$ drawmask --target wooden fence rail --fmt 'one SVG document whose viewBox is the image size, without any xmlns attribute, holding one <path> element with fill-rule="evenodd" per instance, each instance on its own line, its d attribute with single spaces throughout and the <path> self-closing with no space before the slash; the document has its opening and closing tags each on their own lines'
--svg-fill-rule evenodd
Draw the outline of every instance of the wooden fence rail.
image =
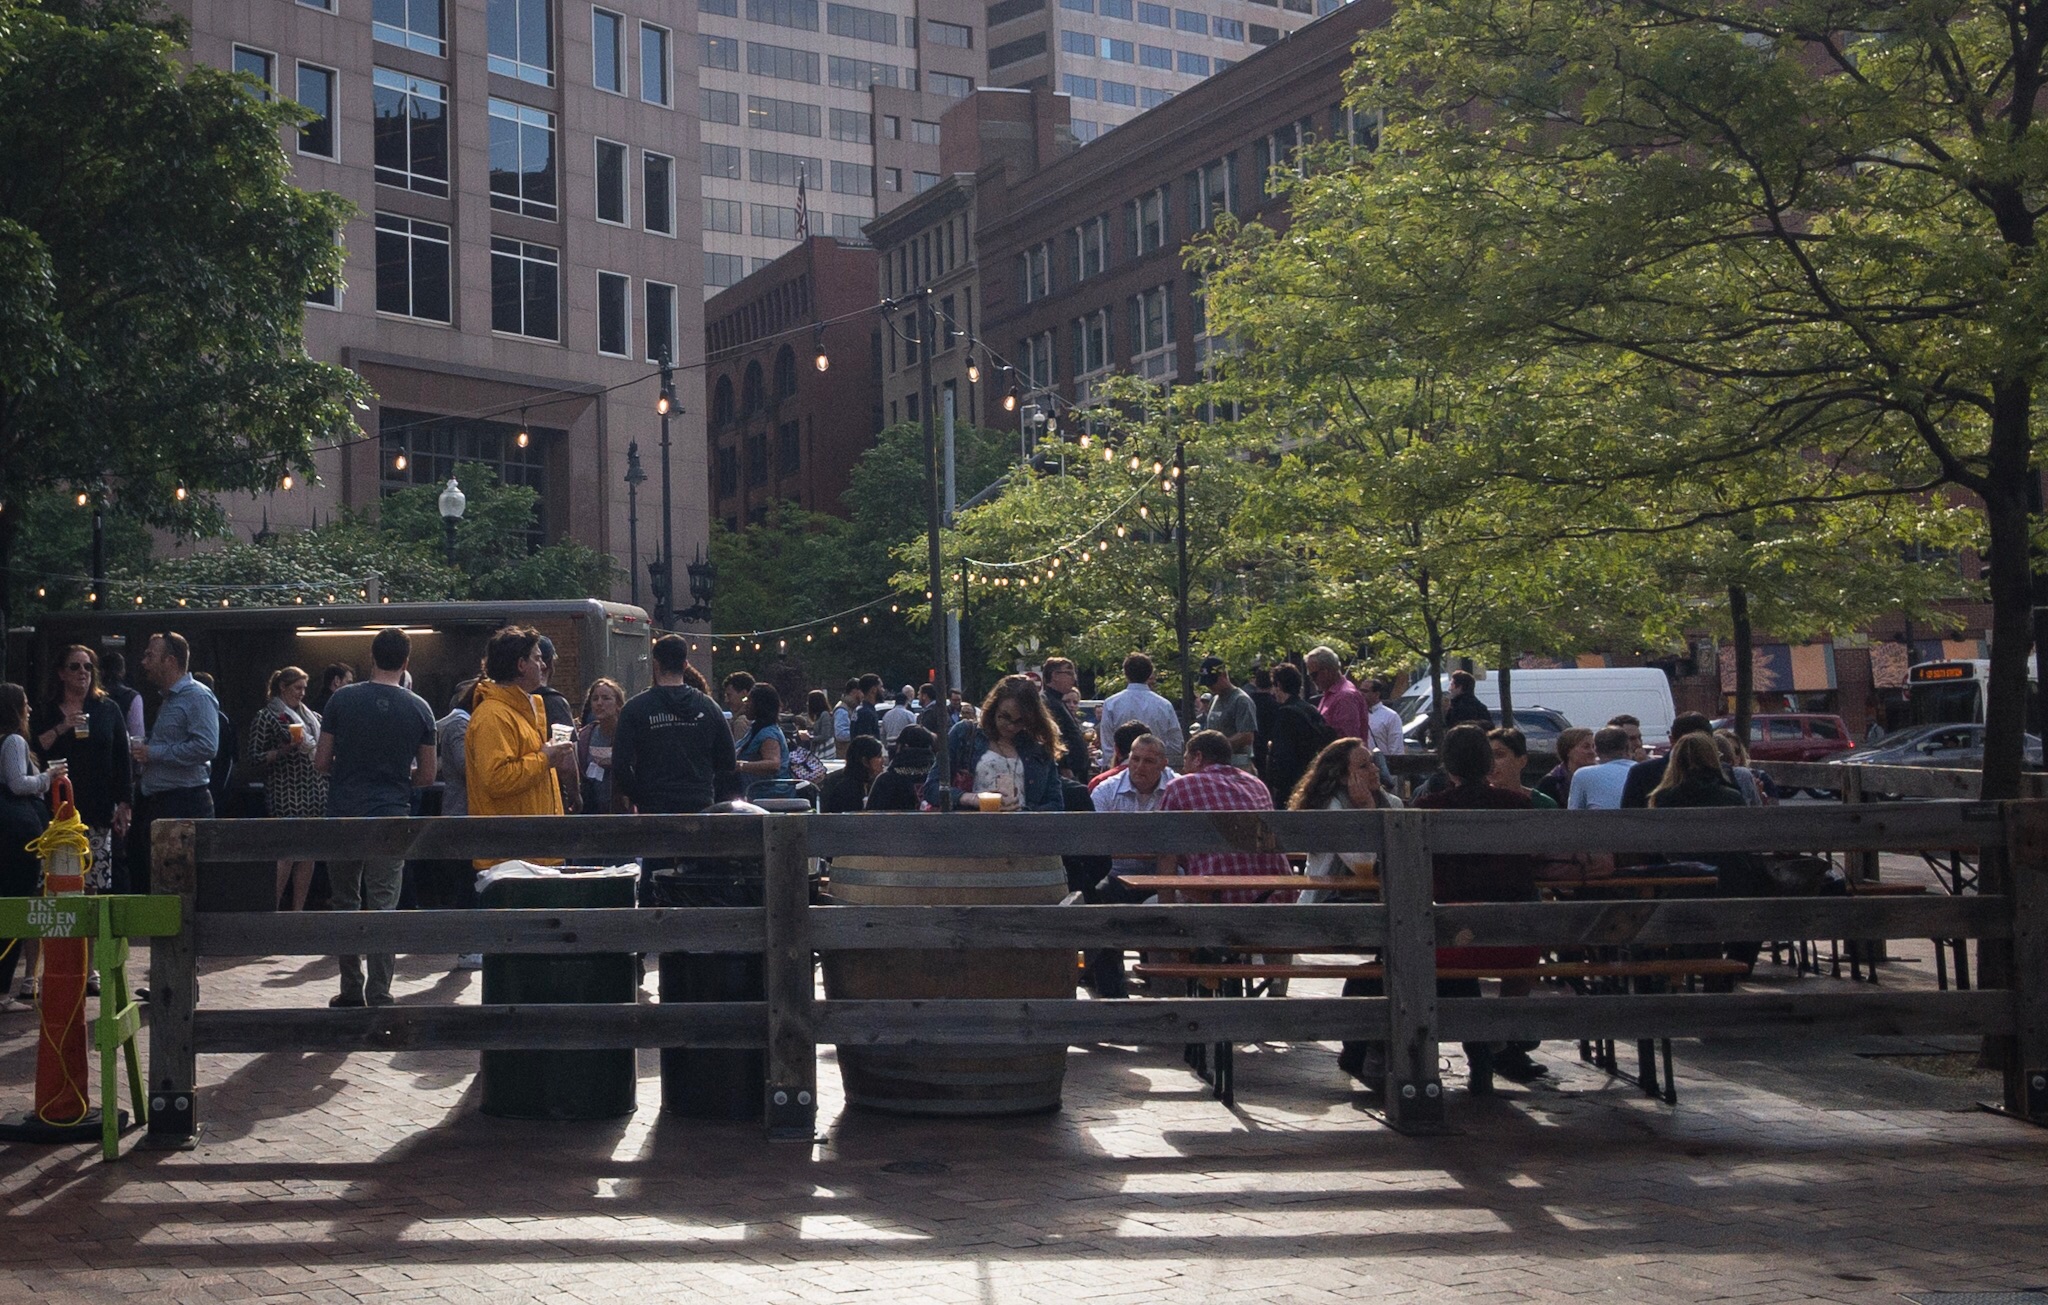
<svg viewBox="0 0 2048 1305">
<path fill-rule="evenodd" d="M 154 885 L 186 898 L 188 927 L 152 948 L 151 1140 L 177 1145 L 196 1128 L 197 1056 L 203 1052 L 642 1047 L 766 1047 L 770 1135 L 809 1137 L 815 1120 L 817 1044 L 914 1046 L 1384 1039 L 1389 1047 L 1388 1115 L 1402 1127 L 1427 1128 L 1443 1120 L 1437 1051 L 1443 1040 L 1780 1034 L 1790 1032 L 1986 1034 L 2009 1048 L 2008 1107 L 2048 1120 L 2048 802 L 1947 802 L 1665 812 L 1357 812 L 1106 815 L 697 816 L 158 822 Z M 382 952 L 555 954 L 682 951 L 762 953 L 766 1000 L 658 1005 L 211 1010 L 198 1007 L 200 957 Z M 766 902 L 762 909 L 514 910 L 258 915 L 188 913 L 201 875 L 219 863 L 323 858 L 344 845 L 353 854 L 457 859 L 555 855 L 581 865 L 659 855 L 759 860 Z M 808 878 L 812 857 L 956 855 L 963 849 L 984 856 L 1341 849 L 1378 854 L 1384 901 L 1377 905 L 811 906 Z M 1435 950 L 1440 945 L 1629 946 L 1807 938 L 1977 938 L 1994 985 L 1963 993 L 1819 992 L 1475 1000 L 1437 997 Z M 888 949 L 1104 948 L 1378 953 L 1386 974 L 1384 997 L 1079 1001 L 820 1000 L 814 989 L 819 952 Z M 1615 851 L 1693 856 L 1720 851 L 1859 852 L 1972 849 L 1984 860 L 1982 896 L 1677 900 L 1442 905 L 1431 900 L 1430 859 L 1441 854 Z"/>
</svg>

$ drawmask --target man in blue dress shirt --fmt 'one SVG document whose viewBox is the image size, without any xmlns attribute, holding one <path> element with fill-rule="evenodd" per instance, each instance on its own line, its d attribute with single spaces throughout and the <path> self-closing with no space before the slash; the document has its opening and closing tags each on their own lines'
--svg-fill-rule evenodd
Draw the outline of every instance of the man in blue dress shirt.
<svg viewBox="0 0 2048 1305">
<path fill-rule="evenodd" d="M 220 708 L 214 694 L 189 674 L 190 648 L 186 638 L 174 632 L 152 634 L 139 664 L 147 681 L 162 691 L 162 701 L 146 738 L 130 742 L 131 754 L 140 768 L 139 792 L 129 843 L 130 884 L 115 891 L 148 893 L 150 880 L 151 826 L 156 819 L 211 819 L 215 813 L 210 784 L 212 763 L 219 746 Z"/>
</svg>

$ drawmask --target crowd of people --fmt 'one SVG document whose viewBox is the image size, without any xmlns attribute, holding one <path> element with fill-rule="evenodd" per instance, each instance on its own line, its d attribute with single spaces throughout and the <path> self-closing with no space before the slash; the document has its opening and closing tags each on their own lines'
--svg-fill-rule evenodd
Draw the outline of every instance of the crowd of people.
<svg viewBox="0 0 2048 1305">
<path fill-rule="evenodd" d="M 551 684 L 555 650 L 542 634 L 515 625 L 490 636 L 481 665 L 439 716 L 410 688 L 410 638 L 395 627 L 374 636 L 369 680 L 338 664 L 315 677 L 295 665 L 276 669 L 242 754 L 260 770 L 268 815 L 299 818 L 418 815 L 420 793 L 438 785 L 443 815 L 688 814 L 753 796 L 811 796 L 821 811 L 1111 812 L 1389 809 L 1403 806 L 1386 761 L 1407 746 L 1385 682 L 1352 678 L 1327 646 L 1237 681 L 1222 657 L 1201 660 L 1202 710 L 1189 722 L 1155 689 L 1156 667 L 1141 651 L 1124 658 L 1122 686 L 1084 723 L 1074 662 L 1059 656 L 997 681 L 979 704 L 906 684 L 891 697 L 877 674 L 849 679 L 835 701 L 818 689 L 787 715 L 777 687 L 736 671 L 714 693 L 674 634 L 653 641 L 651 688 L 631 696 L 610 678 L 590 682 L 578 707 Z M 236 752 L 223 713 L 176 632 L 151 637 L 140 664 L 161 703 L 149 724 L 117 654 L 66 648 L 49 694 L 33 706 L 20 685 L 0 684 L 1 896 L 37 892 L 39 865 L 23 846 L 43 828 L 51 786 L 68 780 L 92 847 L 91 889 L 147 892 L 150 823 L 212 816 L 222 760 Z M 1749 767 L 1741 741 L 1693 713 L 1675 718 L 1668 755 L 1648 756 L 1633 716 L 1560 734 L 1555 765 L 1529 786 L 1529 746 L 1519 729 L 1496 726 L 1466 672 L 1453 673 L 1437 769 L 1406 800 L 1418 809 L 1489 810 L 1762 805 L 1775 799 L 1768 778 Z M 1557 862 L 1507 854 L 1436 857 L 1438 902 L 1531 901 L 1544 877 L 1598 878 L 1613 872 L 1612 857 L 1581 856 Z M 1231 851 L 1173 857 L 1067 858 L 1070 883 L 1093 901 L 1132 900 L 1120 877 L 1153 872 L 1211 875 L 1288 874 L 1284 853 Z M 327 860 L 333 909 L 395 909 L 406 869 L 397 857 Z M 340 957 L 336 1007 L 390 1003 L 392 956 Z M 1468 1047 L 1476 1082 L 1493 1074 L 1524 1081 L 1544 1072 L 1520 1043 Z M 0 1010 L 24 1010 L 34 999 L 33 954 L 20 946 L 0 954 Z M 316 867 L 302 859 L 277 863 L 274 906 L 304 910 Z M 1524 948 L 1448 948 L 1439 957 L 1446 967 L 1523 966 L 1533 959 Z M 1753 859 L 1735 854 L 1712 861 L 1725 894 L 1771 891 Z M 1320 852 L 1305 868 L 1315 877 L 1373 871 L 1372 852 Z M 1343 1065 L 1369 1082 L 1381 1071 L 1378 1047 L 1348 1044 Z M 1295 894 L 1226 892 L 1223 901 L 1293 900 Z M 663 861 L 643 857 L 642 900 Z M 1445 995 L 1463 995 L 1469 981 L 1445 980 Z"/>
</svg>

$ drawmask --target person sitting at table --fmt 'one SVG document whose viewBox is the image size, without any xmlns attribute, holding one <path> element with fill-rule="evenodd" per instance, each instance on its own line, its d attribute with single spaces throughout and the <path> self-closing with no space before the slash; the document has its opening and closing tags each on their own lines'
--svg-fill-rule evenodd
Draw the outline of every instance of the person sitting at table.
<svg viewBox="0 0 2048 1305">
<path fill-rule="evenodd" d="M 1568 804 L 1571 776 L 1577 770 L 1598 760 L 1594 742 L 1595 730 L 1583 727 L 1570 727 L 1561 732 L 1554 746 L 1558 763 L 1537 782 L 1536 790 L 1549 797 L 1559 810 L 1565 809 Z"/>
<path fill-rule="evenodd" d="M 1746 800 L 1723 769 L 1722 756 L 1710 733 L 1698 732 L 1686 735 L 1673 744 L 1662 779 L 1649 795 L 1648 806 L 1654 810 L 1748 806 Z M 1715 867 L 1717 897 L 1761 897 L 1774 895 L 1776 886 L 1752 855 L 1739 852 L 1722 852 L 1697 858 Z M 1762 944 L 1756 940 L 1726 943 L 1725 956 L 1753 967 Z M 1732 979 L 1721 977 L 1708 979 L 1706 983 L 1732 989 Z"/>
<path fill-rule="evenodd" d="M 1227 737 L 1215 730 L 1201 730 L 1187 740 L 1184 751 L 1185 773 L 1165 786 L 1158 811 L 1256 811 L 1272 809 L 1271 797 L 1263 782 L 1233 764 L 1234 751 Z M 1231 851 L 1187 854 L 1178 858 L 1180 874 L 1192 876 L 1289 875 L 1292 869 L 1284 852 Z M 1224 891 L 1213 900 L 1224 902 L 1293 902 L 1293 892 L 1250 889 Z M 1170 854 L 1158 857 L 1158 874 L 1174 874 L 1176 857 Z"/>
<path fill-rule="evenodd" d="M 1316 755 L 1289 798 L 1288 809 L 1300 811 L 1398 809 L 1404 804 L 1384 787 L 1375 755 L 1369 745 L 1359 738 L 1341 738 L 1329 744 Z M 1309 857 L 1306 874 L 1314 878 L 1372 874 L 1376 864 L 1376 853 L 1322 851 Z M 1310 889 L 1300 894 L 1301 903 L 1337 900 L 1338 894 L 1325 889 Z"/>
<path fill-rule="evenodd" d="M 1441 764 L 1451 783 L 1414 800 L 1416 808 L 1439 810 L 1530 810 L 1528 797 L 1491 784 L 1496 761 L 1486 730 L 1476 724 L 1461 724 L 1446 731 L 1441 749 Z M 1439 903 L 1536 901 L 1533 858 L 1503 853 L 1437 855 L 1433 862 L 1434 899 Z M 1464 1043 L 1470 1074 L 1470 1089 L 1476 1096 L 1492 1092 L 1492 1075 L 1526 1083 L 1548 1072 L 1529 1056 L 1530 1044 L 1511 1042 L 1501 1049 L 1490 1043 Z M 1438 968 L 1520 969 L 1536 964 L 1540 950 L 1532 946 L 1438 948 Z M 1439 979 L 1438 996 L 1447 998 L 1480 996 L 1478 979 Z"/>
<path fill-rule="evenodd" d="M 1152 732 L 1143 721 L 1131 720 L 1118 726 L 1112 734 L 1112 751 L 1107 765 L 1086 782 L 1091 793 L 1124 772 L 1127 766 L 1130 746 L 1137 738 Z"/>
<path fill-rule="evenodd" d="M 820 785 L 820 808 L 823 813 L 845 813 L 863 811 L 871 787 L 888 766 L 886 750 L 879 738 L 864 735 L 848 741 L 844 765 Z"/>
<path fill-rule="evenodd" d="M 960 809 L 975 809 L 973 794 L 999 793 L 1002 811 L 1062 812 L 1066 807 L 1057 765 L 1064 747 L 1037 682 L 1024 675 L 1009 675 L 998 681 L 984 701 L 979 722 L 960 721 L 949 731 L 943 757 L 934 764 L 925 784 L 924 800 L 936 809 L 946 809 L 949 789 Z"/>
<path fill-rule="evenodd" d="M 904 728 L 898 735 L 889 766 L 877 776 L 868 790 L 865 805 L 867 811 L 919 811 L 925 808 L 920 792 L 934 764 L 934 736 L 922 726 L 912 725 Z M 880 743 L 879 736 L 860 735 L 853 739 L 869 737 Z M 850 754 L 853 745 L 850 741 L 848 747 Z"/>
</svg>

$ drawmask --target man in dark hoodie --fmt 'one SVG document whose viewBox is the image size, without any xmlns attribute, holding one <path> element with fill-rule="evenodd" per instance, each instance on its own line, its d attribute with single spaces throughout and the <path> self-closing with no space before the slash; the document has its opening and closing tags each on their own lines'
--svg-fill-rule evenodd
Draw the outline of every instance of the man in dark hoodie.
<svg viewBox="0 0 2048 1305">
<path fill-rule="evenodd" d="M 695 813 L 738 791 L 734 746 L 721 709 L 710 696 L 687 683 L 689 641 L 670 633 L 655 640 L 651 648 L 655 685 L 626 702 L 615 725 L 612 772 L 614 786 L 640 814 Z M 669 863 L 648 859 L 642 881 L 644 905 L 652 870 Z"/>
</svg>

